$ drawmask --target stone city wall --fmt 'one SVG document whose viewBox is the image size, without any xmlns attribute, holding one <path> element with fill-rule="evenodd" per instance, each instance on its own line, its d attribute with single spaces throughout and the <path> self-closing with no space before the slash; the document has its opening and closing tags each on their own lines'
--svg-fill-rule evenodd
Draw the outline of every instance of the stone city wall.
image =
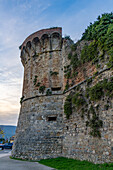
<svg viewBox="0 0 113 170">
<path fill-rule="evenodd" d="M 20 47 L 21 49 L 21 58 L 24 69 L 24 78 L 20 112 L 14 145 L 12 153 L 13 157 L 36 160 L 61 156 L 69 157 L 82 160 L 86 160 L 98 163 L 108 162 L 113 161 L 113 148 L 112 129 L 113 125 L 112 121 L 113 117 L 112 102 L 112 98 L 102 94 L 101 100 L 90 100 L 87 96 L 87 89 L 90 89 L 101 81 L 108 79 L 108 83 L 113 74 L 113 71 L 105 68 L 105 63 L 102 63 L 99 70 L 92 62 L 84 63 L 75 70 L 71 67 L 69 55 L 70 53 L 74 54 L 71 48 L 73 44 L 72 40 L 66 38 L 62 38 L 62 28 L 52 28 L 50 29 L 45 29 L 37 32 L 29 36 Z M 64 107 L 67 96 L 71 96 L 71 113 L 67 119 L 66 116 Z M 89 42 L 82 41 L 77 45 L 76 52 L 79 58 L 84 45 Z M 78 107 L 75 99 L 76 97 L 82 101 Z M 95 74 L 98 70 L 99 74 Z M 91 83 L 88 79 L 92 79 Z M 75 76 L 74 72 L 78 73 Z M 76 56 L 74 61 L 75 63 Z M 87 83 L 90 82 L 90 85 Z"/>
</svg>

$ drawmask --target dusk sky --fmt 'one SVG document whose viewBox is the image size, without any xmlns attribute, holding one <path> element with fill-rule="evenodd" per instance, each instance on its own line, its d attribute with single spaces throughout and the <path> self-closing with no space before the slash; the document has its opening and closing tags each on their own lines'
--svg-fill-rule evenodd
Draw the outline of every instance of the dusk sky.
<svg viewBox="0 0 113 170">
<path fill-rule="evenodd" d="M 45 0 L 0 0 L 0 125 L 16 125 L 17 123 L 20 107 L 20 100 L 22 88 L 23 78 L 23 67 L 20 60 L 20 52 L 18 47 L 20 46 L 26 37 L 32 33 L 44 28 L 59 26 L 63 28 L 63 35 L 70 35 L 73 40 L 76 41 L 80 38 L 85 29 L 90 23 L 95 21 L 98 15 L 109 12 L 113 12 L 113 0 Z"/>
</svg>

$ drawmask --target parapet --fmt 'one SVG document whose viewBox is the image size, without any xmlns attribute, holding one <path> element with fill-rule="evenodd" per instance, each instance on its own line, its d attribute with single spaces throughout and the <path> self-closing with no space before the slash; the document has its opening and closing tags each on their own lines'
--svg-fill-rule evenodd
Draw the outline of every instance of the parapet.
<svg viewBox="0 0 113 170">
<path fill-rule="evenodd" d="M 48 93 L 48 89 L 52 91 L 59 91 L 59 92 L 63 91 L 63 86 L 62 82 L 63 78 L 63 71 L 62 67 L 63 67 L 62 47 L 62 28 L 60 27 L 53 27 L 55 28 L 44 29 L 36 32 L 27 37 L 23 43 L 20 48 L 21 49 L 21 53 L 20 57 L 25 70 L 24 71 L 24 78 L 23 91 L 23 95 L 27 98 L 29 98 L 38 95 L 42 95 L 42 91 L 40 94 L 40 90 L 43 86 L 44 90 L 43 95 L 44 93 Z"/>
<path fill-rule="evenodd" d="M 55 28 L 44 29 L 36 32 L 27 37 L 23 43 L 20 47 L 21 51 L 21 56 L 20 54 L 21 60 L 24 66 L 25 66 L 26 61 L 27 61 L 32 57 L 34 56 L 34 58 L 37 56 L 41 55 L 41 54 L 49 52 L 50 53 L 54 51 L 60 51 L 62 47 L 62 28 L 60 27 L 53 27 Z"/>
<path fill-rule="evenodd" d="M 34 33 L 27 37 L 20 47 L 19 47 L 21 50 L 22 52 L 23 47 L 27 45 L 28 41 L 29 42 L 35 41 L 36 37 L 40 40 L 41 39 L 46 35 L 49 37 L 51 36 L 55 36 L 53 35 L 57 33 L 59 36 L 62 36 L 62 28 L 60 27 L 51 27 L 53 28 L 43 29 L 38 31 Z"/>
</svg>

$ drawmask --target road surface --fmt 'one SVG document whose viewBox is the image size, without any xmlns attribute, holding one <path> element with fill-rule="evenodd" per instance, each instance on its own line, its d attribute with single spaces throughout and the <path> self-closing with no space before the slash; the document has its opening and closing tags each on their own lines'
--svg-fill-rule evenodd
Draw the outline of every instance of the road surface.
<svg viewBox="0 0 113 170">
<path fill-rule="evenodd" d="M 9 157 L 11 153 L 11 150 L 2 150 L 4 151 L 0 151 L 0 170 L 52 170 L 54 169 L 40 164 L 38 162 L 34 162 L 22 161 L 10 159 Z"/>
</svg>

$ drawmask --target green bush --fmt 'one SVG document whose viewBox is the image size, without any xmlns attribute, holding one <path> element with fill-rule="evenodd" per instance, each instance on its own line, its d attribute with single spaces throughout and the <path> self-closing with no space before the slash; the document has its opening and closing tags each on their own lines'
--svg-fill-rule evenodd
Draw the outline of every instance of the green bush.
<svg viewBox="0 0 113 170">
<path fill-rule="evenodd" d="M 112 79 L 108 81 L 109 80 L 105 79 L 104 80 L 99 82 L 94 86 L 90 88 L 87 88 L 86 91 L 86 95 L 84 95 L 88 98 L 89 97 L 91 98 L 89 99 L 93 101 L 101 99 L 101 97 L 105 95 L 111 97 L 113 96 L 113 80 Z"/>
<path fill-rule="evenodd" d="M 94 41 L 89 44 L 91 45 L 85 45 L 82 50 L 81 53 L 81 59 L 82 63 L 88 62 L 94 60 L 94 59 L 97 60 L 98 54 L 97 45 L 96 41 Z"/>
<path fill-rule="evenodd" d="M 71 62 L 70 63 L 72 66 L 74 70 L 80 65 L 80 60 L 78 58 L 76 52 L 71 58 Z"/>
<path fill-rule="evenodd" d="M 89 99 L 86 100 L 84 97 L 85 94 L 83 93 L 82 89 L 79 88 L 77 93 L 74 94 L 74 93 L 68 96 L 65 101 L 64 108 L 64 113 L 65 113 L 67 118 L 69 119 L 69 117 L 72 113 L 72 103 L 75 108 L 79 109 L 79 113 L 82 119 L 86 116 L 88 120 L 86 122 L 86 126 L 90 127 L 90 135 L 92 135 L 94 137 L 101 137 L 100 127 L 101 129 L 103 125 L 102 119 L 101 121 L 99 118 L 98 110 L 99 108 L 99 104 L 95 109 L 91 103 L 91 100 L 95 101 L 96 100 L 100 100 L 102 96 L 103 94 L 104 96 L 104 91 L 106 95 L 106 93 L 105 89 L 108 89 L 106 88 L 108 84 L 108 83 L 112 81 L 113 81 L 113 77 L 109 82 L 106 78 L 102 81 L 101 81 L 94 86 L 90 88 L 86 89 L 89 96 Z M 90 108 L 88 107 L 90 103 Z M 77 87 L 76 90 L 77 92 Z"/>
<path fill-rule="evenodd" d="M 42 93 L 44 93 L 45 89 L 45 86 L 40 86 L 39 88 L 39 92 Z"/>
<path fill-rule="evenodd" d="M 53 76 L 54 75 L 58 75 L 58 72 L 56 72 L 50 71 L 50 75 Z"/>
<path fill-rule="evenodd" d="M 78 108 L 84 105 L 85 101 L 85 100 L 82 95 L 83 94 L 77 93 L 73 96 L 72 101 L 72 103 L 75 104 L 76 107 Z"/>
<path fill-rule="evenodd" d="M 92 78 L 88 79 L 86 80 L 88 87 L 92 82 Z"/>
<path fill-rule="evenodd" d="M 88 89 L 87 88 L 88 95 L 89 95 L 91 100 L 93 101 L 101 99 L 101 98 L 104 94 L 103 90 L 102 85 L 101 83 L 97 83 L 96 85 Z"/>
<path fill-rule="evenodd" d="M 70 36 L 66 35 L 64 38 L 64 39 L 69 40 L 71 40 L 73 42 Z"/>
<path fill-rule="evenodd" d="M 77 44 L 79 43 L 74 43 L 76 44 L 71 45 L 71 49 L 72 51 L 76 51 L 77 47 Z"/>
<path fill-rule="evenodd" d="M 39 81 L 36 85 L 36 87 L 39 87 L 41 83 Z"/>
<path fill-rule="evenodd" d="M 24 96 L 23 95 L 20 99 L 20 103 L 21 105 L 24 99 Z"/>
<path fill-rule="evenodd" d="M 97 21 L 94 22 L 94 24 L 90 24 L 83 34 L 81 41 L 82 40 L 95 40 L 98 48 L 101 50 L 106 51 L 110 56 L 109 62 L 108 63 L 108 67 L 113 67 L 113 13 L 104 13 L 106 14 L 102 14 L 102 16 L 97 18 Z"/>
<path fill-rule="evenodd" d="M 96 19 L 98 20 L 94 22 L 94 24 L 91 23 L 87 28 L 83 34 L 82 39 L 83 40 L 94 40 L 94 39 L 98 40 L 98 38 L 102 37 L 100 36 L 105 36 L 109 27 L 110 24 L 113 24 L 113 13 L 104 13 L 106 14 L 102 14 L 101 18 L 100 16 Z"/>
<path fill-rule="evenodd" d="M 68 59 L 70 60 L 72 56 L 72 52 L 71 51 L 68 55 Z"/>
<path fill-rule="evenodd" d="M 49 96 L 53 93 L 52 92 L 49 88 L 46 92 L 46 95 Z"/>
<path fill-rule="evenodd" d="M 71 76 L 71 71 L 70 70 L 65 74 L 65 78 L 69 79 Z"/>
<path fill-rule="evenodd" d="M 74 71 L 72 75 L 74 77 L 76 77 L 78 74 L 77 70 L 76 72 Z"/>
<path fill-rule="evenodd" d="M 72 113 L 72 96 L 68 95 L 65 101 L 64 106 L 64 113 L 66 114 L 66 118 L 69 119 L 69 118 Z"/>
<path fill-rule="evenodd" d="M 33 81 L 34 85 L 36 85 L 37 79 L 38 76 L 36 74 L 35 77 Z"/>
<path fill-rule="evenodd" d="M 109 109 L 109 105 L 107 103 L 105 106 L 104 104 L 104 109 L 107 110 Z"/>
<path fill-rule="evenodd" d="M 70 86 L 69 85 L 69 80 L 67 80 L 64 91 L 67 91 L 68 90 Z"/>
<path fill-rule="evenodd" d="M 91 117 L 90 119 L 90 116 L 88 121 L 86 121 L 86 126 L 89 126 L 91 128 L 90 135 L 94 136 L 95 137 L 101 137 L 100 129 L 103 125 L 103 124 L 102 120 L 100 120 L 98 115 L 96 113 L 92 105 L 91 106 L 89 110 L 89 114 L 93 115 Z"/>
<path fill-rule="evenodd" d="M 89 99 L 85 100 L 84 95 L 84 93 L 82 93 L 82 89 L 78 88 L 76 88 L 76 91 L 80 91 L 76 93 L 68 96 L 65 102 L 64 107 L 64 111 L 66 115 L 67 119 L 72 113 L 72 105 L 73 103 L 78 110 L 79 108 L 79 111 L 81 118 L 84 118 L 85 114 L 86 115 L 88 120 L 86 122 L 86 126 L 89 126 L 90 128 L 90 135 L 94 136 L 95 137 L 101 137 L 100 127 L 101 129 L 103 125 L 102 119 L 101 121 L 99 118 L 98 112 L 99 108 L 99 105 L 96 106 L 96 108 L 94 108 L 91 101 L 101 100 L 102 96 L 106 96 L 113 97 L 113 77 L 112 77 L 108 80 L 109 79 L 105 79 L 99 82 L 95 85 L 91 87 L 86 89 L 86 91 L 85 96 Z M 107 104 L 103 107 L 107 110 L 109 109 L 109 105 Z M 90 103 L 91 105 L 91 107 L 89 109 L 88 106 Z M 91 83 L 90 81 L 93 79 L 88 79 L 89 83 Z"/>
<path fill-rule="evenodd" d="M 68 56 L 68 58 L 72 67 L 73 70 L 77 70 L 75 69 L 81 65 L 81 64 L 92 61 L 92 65 L 93 64 L 97 63 L 97 68 L 100 68 L 100 66 L 98 63 L 101 59 L 101 61 L 104 60 L 104 55 L 107 54 L 108 54 L 108 61 L 107 65 L 109 69 L 110 68 L 113 67 L 113 13 L 105 13 L 98 17 L 97 20 L 92 24 L 91 22 L 90 24 L 85 31 L 82 36 L 81 40 L 71 46 L 71 51 Z M 90 43 L 85 44 L 82 50 L 81 49 L 81 53 L 80 57 L 76 55 L 77 49 L 76 51 L 78 44 L 83 40 L 90 41 Z M 99 53 L 101 50 L 101 54 L 99 56 Z M 75 53 L 75 54 L 72 53 L 76 52 Z"/>
</svg>

